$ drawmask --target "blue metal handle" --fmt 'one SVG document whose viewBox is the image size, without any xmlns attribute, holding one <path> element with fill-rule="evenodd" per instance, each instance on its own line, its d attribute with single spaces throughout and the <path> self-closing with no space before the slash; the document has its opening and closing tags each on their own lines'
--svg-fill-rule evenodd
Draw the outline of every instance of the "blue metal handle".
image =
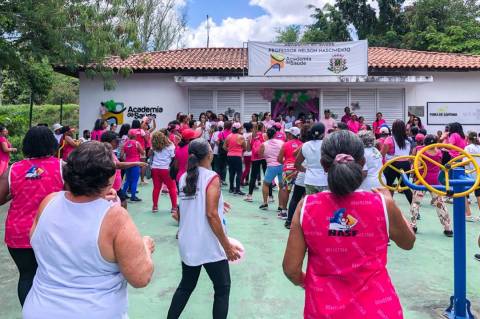
<svg viewBox="0 0 480 319">
<path fill-rule="evenodd" d="M 413 190 L 422 191 L 428 191 L 428 190 L 425 186 L 412 183 L 409 179 L 408 175 L 404 173 L 402 176 L 401 175 L 404 184 Z M 437 189 L 442 191 L 446 191 L 446 189 L 444 185 L 435 185 L 431 187 L 433 187 Z"/>
</svg>

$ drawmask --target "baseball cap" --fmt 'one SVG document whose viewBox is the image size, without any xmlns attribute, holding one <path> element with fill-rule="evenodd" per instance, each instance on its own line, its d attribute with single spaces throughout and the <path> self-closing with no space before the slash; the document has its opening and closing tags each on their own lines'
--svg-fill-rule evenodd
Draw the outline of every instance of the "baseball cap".
<svg viewBox="0 0 480 319">
<path fill-rule="evenodd" d="M 300 120 L 296 120 L 294 123 L 294 125 L 302 124 L 302 121 Z"/>
<path fill-rule="evenodd" d="M 385 126 L 384 126 L 380 128 L 379 132 L 382 133 L 386 133 L 386 134 L 390 133 L 389 128 Z"/>
<path fill-rule="evenodd" d="M 55 123 L 52 127 L 53 131 L 55 131 L 61 129 L 63 126 L 61 124 L 57 123 Z"/>
<path fill-rule="evenodd" d="M 291 128 L 285 130 L 286 133 L 289 133 L 296 137 L 298 137 L 299 136 L 301 132 L 299 128 L 295 127 L 291 127 Z"/>
<path fill-rule="evenodd" d="M 181 134 L 182 135 L 182 139 L 187 140 L 191 140 L 197 138 L 201 135 L 201 131 L 194 130 L 190 129 L 184 129 Z"/>
<path fill-rule="evenodd" d="M 425 138 L 425 135 L 420 133 L 418 133 L 415 137 L 415 141 L 418 142 L 423 142 Z"/>
</svg>

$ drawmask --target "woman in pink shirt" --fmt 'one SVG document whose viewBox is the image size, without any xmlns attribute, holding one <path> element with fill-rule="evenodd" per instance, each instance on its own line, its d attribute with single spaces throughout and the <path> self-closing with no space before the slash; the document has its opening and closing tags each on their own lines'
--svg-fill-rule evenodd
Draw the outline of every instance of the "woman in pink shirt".
<svg viewBox="0 0 480 319">
<path fill-rule="evenodd" d="M 441 138 L 444 142 L 458 147 L 462 149 L 466 147 L 467 143 L 465 137 L 465 136 L 462 125 L 457 122 L 452 123 L 448 124 L 448 128 L 449 128 L 448 132 L 444 132 L 445 136 Z M 454 150 L 449 150 L 449 154 L 451 158 L 455 158 L 455 157 L 459 156 L 460 153 Z"/>
<path fill-rule="evenodd" d="M 406 219 L 386 189 L 377 189 L 373 192 L 357 190 L 363 182 L 362 168 L 365 162 L 363 142 L 351 132 L 342 130 L 333 133 L 324 139 L 321 150 L 321 163 L 328 176 L 329 191 L 321 192 L 306 196 L 298 205 L 293 218 L 283 263 L 283 270 L 289 280 L 305 289 L 304 317 L 320 319 L 369 318 L 381 318 L 398 319 L 403 318 L 401 305 L 386 268 L 389 236 L 400 248 L 408 250 L 413 248 L 415 236 Z M 306 273 L 301 269 L 307 250 L 308 254 Z"/>
<path fill-rule="evenodd" d="M 22 306 L 32 285 L 37 268 L 37 264 L 34 253 L 30 244 L 30 230 L 37 214 L 38 208 L 42 200 L 49 194 L 63 189 L 63 183 L 61 169 L 61 160 L 55 157 L 58 143 L 53 134 L 48 128 L 41 126 L 36 126 L 31 128 L 24 137 L 22 151 L 25 159 L 13 164 L 7 174 L 3 174 L 0 178 L 0 205 L 4 204 L 11 200 L 5 224 L 5 242 L 12 257 L 19 271 L 20 277 L 18 283 L 18 297 Z"/>
<path fill-rule="evenodd" d="M 108 123 L 104 120 L 102 119 L 98 119 L 95 121 L 94 128 L 91 133 L 91 140 L 101 141 L 101 135 L 106 131 L 108 127 Z"/>
<path fill-rule="evenodd" d="M 76 148 L 80 145 L 80 143 L 74 139 L 74 134 L 75 130 L 74 128 L 70 128 L 67 126 L 65 126 L 61 129 L 65 131 L 60 141 L 61 158 L 65 161 L 67 160 L 70 153 Z"/>
<path fill-rule="evenodd" d="M 232 124 L 232 132 L 226 139 L 223 147 L 227 152 L 227 162 L 229 169 L 229 176 L 230 188 L 229 192 L 234 194 L 242 196 L 246 194 L 241 191 L 240 186 L 242 171 L 242 157 L 243 153 L 246 149 L 245 139 L 242 134 L 243 130 L 242 125 L 237 122 Z"/>
<path fill-rule="evenodd" d="M 10 143 L 7 138 L 8 134 L 8 131 L 6 127 L 0 125 L 0 146 L 1 144 L 0 153 L 0 175 L 4 175 L 2 174 L 7 171 L 10 159 L 10 153 L 15 152 L 17 152 L 17 149 L 12 147 Z"/>
<path fill-rule="evenodd" d="M 355 113 L 351 113 L 351 118 L 347 123 L 348 129 L 354 133 L 357 134 L 360 129 L 361 124 L 360 123 L 358 120 L 357 116 Z"/>
<path fill-rule="evenodd" d="M 263 144 L 265 140 L 264 136 L 265 128 L 262 122 L 258 122 L 254 128 L 251 138 L 247 142 L 247 149 L 251 151 L 251 160 L 252 164 L 249 184 L 249 188 L 248 193 L 244 200 L 248 202 L 253 202 L 252 196 L 257 180 L 260 180 L 261 170 L 264 163 L 266 164 L 264 157 L 260 155 L 260 149 Z"/>
<path fill-rule="evenodd" d="M 372 126 L 375 137 L 376 138 L 378 139 L 380 136 L 380 127 L 387 122 L 383 119 L 383 114 L 380 112 L 379 111 L 376 115 L 376 119 L 373 123 Z"/>
<path fill-rule="evenodd" d="M 174 164 L 177 169 L 176 181 L 178 182 L 183 174 L 186 172 L 188 163 L 188 148 L 190 141 L 197 138 L 201 135 L 200 131 L 190 129 L 186 129 L 182 131 L 182 141 L 178 145 L 175 151 L 175 160 Z"/>
<path fill-rule="evenodd" d="M 270 112 L 265 112 L 263 116 L 262 122 L 266 129 L 268 129 L 272 127 L 275 123 L 276 122 L 272 120 L 272 116 Z"/>
<path fill-rule="evenodd" d="M 131 163 L 136 163 L 141 161 L 141 159 L 145 154 L 144 148 L 141 145 L 136 139 L 137 134 L 137 130 L 131 128 L 128 133 L 129 139 L 125 142 L 121 151 L 121 156 L 124 160 L 124 162 Z M 126 179 L 123 188 L 123 192 L 130 190 L 131 194 L 130 201 L 135 202 L 141 201 L 141 199 L 136 196 L 139 177 L 140 177 L 140 166 L 135 165 L 125 170 Z"/>
</svg>

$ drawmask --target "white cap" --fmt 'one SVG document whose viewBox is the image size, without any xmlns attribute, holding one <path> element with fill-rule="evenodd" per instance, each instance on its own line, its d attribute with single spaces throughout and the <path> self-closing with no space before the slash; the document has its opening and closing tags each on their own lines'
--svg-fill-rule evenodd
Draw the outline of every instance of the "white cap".
<svg viewBox="0 0 480 319">
<path fill-rule="evenodd" d="M 379 131 L 381 133 L 387 133 L 388 135 L 389 131 L 388 127 L 384 127 L 386 126 L 382 127 L 381 127 Z"/>
<path fill-rule="evenodd" d="M 217 123 L 217 127 L 222 127 L 223 129 L 224 125 L 224 122 L 222 121 L 218 121 Z"/>
<path fill-rule="evenodd" d="M 56 123 L 52 126 L 53 130 L 54 131 L 61 129 L 63 126 L 61 125 L 62 124 Z"/>
<path fill-rule="evenodd" d="M 286 133 L 289 133 L 296 137 L 298 137 L 299 136 L 301 132 L 299 128 L 297 127 L 292 127 L 290 128 L 285 130 Z"/>
</svg>

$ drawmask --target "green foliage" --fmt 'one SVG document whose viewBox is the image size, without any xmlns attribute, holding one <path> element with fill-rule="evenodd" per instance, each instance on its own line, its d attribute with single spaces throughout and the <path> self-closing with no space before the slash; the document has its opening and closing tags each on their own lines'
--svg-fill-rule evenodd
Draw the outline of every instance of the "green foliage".
<svg viewBox="0 0 480 319">
<path fill-rule="evenodd" d="M 60 104 L 62 99 L 64 104 L 72 103 L 77 105 L 79 101 L 79 80 L 76 78 L 68 76 L 58 73 L 54 73 L 53 78 L 53 84 L 51 89 L 46 99 L 46 103 L 53 104 Z"/>
<path fill-rule="evenodd" d="M 26 103 L 21 105 L 6 105 L 0 106 L 0 123 L 5 125 L 9 131 L 9 140 L 14 147 L 18 148 L 19 152 L 11 154 L 11 160 L 16 161 L 23 158 L 21 151 L 23 138 L 29 128 L 29 110 L 30 106 Z M 32 125 L 36 125 L 40 123 L 46 123 L 51 127 L 54 123 L 58 123 L 60 120 L 60 105 L 34 105 L 32 121 Z M 79 121 L 79 109 L 78 105 L 72 104 L 67 104 L 63 106 L 63 119 L 62 124 L 71 126 L 72 127 L 78 127 Z"/>
<path fill-rule="evenodd" d="M 276 42 L 283 43 L 294 43 L 299 41 L 301 28 L 299 25 L 290 25 L 283 29 L 278 29 L 277 31 L 277 35 Z"/>
<path fill-rule="evenodd" d="M 314 23 L 306 27 L 305 33 L 300 37 L 299 42 L 315 42 L 346 41 L 351 39 L 346 27 L 353 25 L 357 31 L 358 39 L 368 39 L 370 45 L 377 46 L 395 47 L 420 50 L 450 52 L 480 54 L 480 5 L 474 0 L 417 0 L 408 5 L 404 5 L 404 0 L 377 0 L 378 8 L 378 16 L 368 0 L 336 0 L 334 6 L 326 4 L 323 8 L 309 7 L 313 12 Z M 279 31 L 277 40 L 281 42 L 285 39 L 289 39 L 293 29 L 289 27 Z M 295 26 L 300 30 L 301 26 Z"/>
</svg>

